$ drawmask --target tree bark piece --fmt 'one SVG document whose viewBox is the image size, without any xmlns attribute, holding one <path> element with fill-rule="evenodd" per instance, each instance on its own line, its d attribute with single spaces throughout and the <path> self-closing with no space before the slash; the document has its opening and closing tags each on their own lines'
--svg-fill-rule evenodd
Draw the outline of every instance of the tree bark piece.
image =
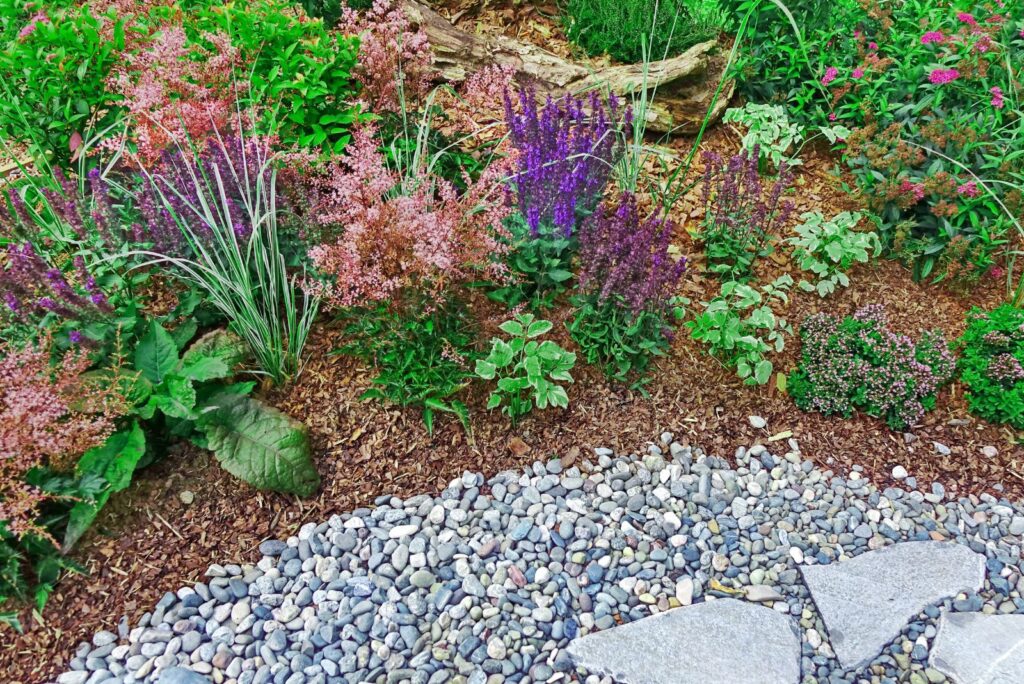
<svg viewBox="0 0 1024 684">
<path fill-rule="evenodd" d="M 710 109 L 712 122 L 721 116 L 733 93 L 733 81 L 727 83 L 715 99 L 715 91 L 723 75 L 724 55 L 716 54 L 717 40 L 696 45 L 675 58 L 650 62 L 645 82 L 643 64 L 613 66 L 595 69 L 564 59 L 540 47 L 502 36 L 475 35 L 459 29 L 438 13 L 417 0 L 402 0 L 402 6 L 410 20 L 422 28 L 430 41 L 435 67 L 443 79 L 459 84 L 475 71 L 492 64 L 509 65 L 515 69 L 517 83 L 534 86 L 542 94 L 558 95 L 605 86 L 616 94 L 624 96 L 641 89 L 656 90 L 647 118 L 647 129 L 656 132 L 678 134 L 695 134 Z"/>
</svg>

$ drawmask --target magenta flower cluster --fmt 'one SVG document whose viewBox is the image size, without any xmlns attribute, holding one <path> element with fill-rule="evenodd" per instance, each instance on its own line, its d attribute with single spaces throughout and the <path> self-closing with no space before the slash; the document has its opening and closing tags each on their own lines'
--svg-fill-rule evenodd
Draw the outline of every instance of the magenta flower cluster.
<svg viewBox="0 0 1024 684">
<path fill-rule="evenodd" d="M 625 191 L 619 198 L 617 207 L 605 205 L 583 222 L 580 231 L 580 262 L 579 287 L 601 304 L 611 299 L 621 301 L 635 313 L 646 310 L 662 311 L 673 296 L 679 280 L 686 268 L 686 259 L 674 260 L 669 253 L 674 223 L 653 213 L 642 220 L 635 195 Z"/>
<path fill-rule="evenodd" d="M 516 167 L 511 179 L 519 207 L 535 237 L 543 225 L 553 226 L 567 237 L 574 233 L 579 219 L 595 209 L 622 151 L 617 128 L 629 129 L 633 116 L 627 107 L 624 112 L 614 94 L 605 102 L 594 92 L 587 101 L 568 95 L 557 101 L 549 97 L 543 106 L 539 106 L 534 90 L 521 89 L 518 98 L 520 112 L 516 111 L 509 93 L 505 93 L 505 109 L 512 143 L 516 151 L 515 160 Z"/>
<path fill-rule="evenodd" d="M 952 378 L 955 370 L 955 360 L 944 337 L 937 331 L 926 332 L 916 344 L 907 336 L 897 334 L 888 329 L 884 309 L 881 305 L 869 305 L 842 320 L 827 313 L 808 317 L 801 328 L 802 350 L 800 364 L 790 377 L 789 392 L 801 410 L 849 416 L 857 409 L 885 420 L 893 429 L 903 429 L 918 422 L 926 411 L 933 409 L 938 389 Z"/>
<path fill-rule="evenodd" d="M 931 71 L 929 75 L 929 81 L 933 84 L 940 85 L 949 83 L 956 80 L 960 77 L 960 72 L 954 68 L 946 69 L 938 68 Z"/>
</svg>

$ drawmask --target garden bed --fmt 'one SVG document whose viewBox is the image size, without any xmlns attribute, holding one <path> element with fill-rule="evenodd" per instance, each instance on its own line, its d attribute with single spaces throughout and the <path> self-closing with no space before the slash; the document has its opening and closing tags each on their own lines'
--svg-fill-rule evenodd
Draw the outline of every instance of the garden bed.
<svg viewBox="0 0 1024 684">
<path fill-rule="evenodd" d="M 847 1 L 834 17 L 817 5 L 801 13 L 833 65 L 782 64 L 762 46 L 799 47 L 783 28 L 749 24 L 723 9 L 719 39 L 678 46 L 683 121 L 699 137 L 660 136 L 648 95 L 561 97 L 594 74 L 648 72 L 571 43 L 557 4 L 430 2 L 475 49 L 464 63 L 381 2 L 330 30 L 285 0 L 256 0 L 180 13 L 154 9 L 150 24 L 95 59 L 110 76 L 87 72 L 66 83 L 76 114 L 65 120 L 44 109 L 24 127 L 47 139 L 18 138 L 0 161 L 0 187 L 18 189 L 0 209 L 0 285 L 5 285 L 0 362 L 22 394 L 0 388 L 0 417 L 42 416 L 40 433 L 8 427 L 0 473 L 0 624 L 0 668 L 12 683 L 49 682 L 71 667 L 75 645 L 103 629 L 135 624 L 166 592 L 202 582 L 210 564 L 253 564 L 262 541 L 297 536 L 299 528 L 397 496 L 437 495 L 467 471 L 490 477 L 558 458 L 562 470 L 593 460 L 595 447 L 642 456 L 659 433 L 742 470 L 753 445 L 797 454 L 828 476 L 922 491 L 930 502 L 1024 500 L 1024 325 L 1010 322 L 1023 304 L 1020 151 L 1011 130 L 1022 125 L 1016 93 L 995 84 L 992 35 L 1007 29 L 1007 58 L 1024 50 L 1024 24 L 1010 33 L 993 7 L 984 16 L 929 11 L 943 28 L 917 37 L 918 21 Z M 24 26 L 2 25 L 10 59 L 35 41 L 93 35 L 89 13 L 62 23 L 23 9 Z M 893 94 L 892 126 L 881 130 L 860 102 L 871 89 L 932 99 L 906 122 Z M 232 68 L 253 65 L 252 92 L 287 111 L 265 136 L 265 112 L 230 87 Z M 902 74 L 876 42 L 894 20 L 918 54 Z M 955 116 L 971 117 L 978 137 L 945 136 L 932 110 L 952 101 Z M 0 106 L 0 142 L 20 125 L 18 103 Z M 914 146 L 939 140 L 973 167 L 933 150 L 919 159 Z M 535 65 L 573 73 L 570 85 L 537 77 Z M 719 304 L 746 328 L 730 331 L 711 315 Z M 834 231 L 835 244 L 797 242 L 816 228 Z M 26 99 L 67 96 L 34 90 L 35 79 L 15 84 Z M 781 92 L 797 83 L 801 97 L 786 110 Z M 132 1 L 88 0 L 107 11 Z M 327 17 L 329 1 L 300 4 Z M 27 69 L 53 78 L 51 60 Z M 202 103 L 182 118 L 177 101 Z M 460 74 L 445 82 L 430 63 Z M 625 358 L 624 382 L 608 377 Z M 639 332 L 621 321 L 654 320 Z M 739 305 L 726 292 L 759 298 Z M 900 83 L 928 82 L 904 94 Z M 978 316 L 1000 309 L 999 323 Z"/>
</svg>

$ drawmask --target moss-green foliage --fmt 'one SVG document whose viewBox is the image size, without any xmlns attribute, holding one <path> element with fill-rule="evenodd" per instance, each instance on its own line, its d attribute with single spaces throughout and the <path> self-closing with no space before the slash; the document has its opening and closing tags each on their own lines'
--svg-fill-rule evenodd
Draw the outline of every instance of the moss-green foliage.
<svg viewBox="0 0 1024 684">
<path fill-rule="evenodd" d="M 1006 423 L 1017 429 L 1024 429 L 1024 342 L 1024 312 L 1009 305 L 1004 305 L 990 312 L 975 308 L 968 315 L 968 327 L 959 341 L 961 354 L 958 365 L 962 379 L 967 389 L 966 396 L 971 412 L 984 419 L 997 423 Z"/>
<path fill-rule="evenodd" d="M 652 60 L 675 56 L 696 44 L 716 37 L 725 25 L 725 14 L 718 0 L 564 0 L 563 17 L 569 38 L 591 56 L 608 55 L 621 62 L 634 63 L 644 61 L 644 41 L 648 45 L 647 56 Z"/>
<path fill-rule="evenodd" d="M 309 16 L 323 19 L 326 26 L 333 27 L 341 16 L 343 8 L 347 6 L 357 10 L 369 9 L 373 5 L 373 0 L 300 0 L 301 5 Z"/>
</svg>

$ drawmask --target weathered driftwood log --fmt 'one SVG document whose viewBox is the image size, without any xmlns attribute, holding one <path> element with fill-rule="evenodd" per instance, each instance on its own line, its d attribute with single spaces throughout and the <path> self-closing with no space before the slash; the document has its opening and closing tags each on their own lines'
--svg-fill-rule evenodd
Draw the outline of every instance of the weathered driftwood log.
<svg viewBox="0 0 1024 684">
<path fill-rule="evenodd" d="M 624 65 L 593 69 L 564 59 L 535 45 L 503 37 L 475 35 L 459 29 L 438 13 L 417 0 L 402 0 L 403 7 L 410 19 L 424 30 L 431 44 L 435 67 L 444 79 L 456 83 L 488 64 L 511 65 L 516 71 L 516 82 L 534 85 L 539 92 L 556 95 L 602 86 L 621 96 L 637 91 L 645 85 L 643 65 Z M 696 45 L 677 57 L 649 63 L 645 87 L 656 90 L 656 96 L 648 114 L 648 131 L 695 134 L 710 109 L 713 121 L 721 115 L 733 93 L 733 82 L 728 82 L 715 100 L 715 91 L 722 76 L 725 58 L 717 49 L 716 40 Z"/>
</svg>

